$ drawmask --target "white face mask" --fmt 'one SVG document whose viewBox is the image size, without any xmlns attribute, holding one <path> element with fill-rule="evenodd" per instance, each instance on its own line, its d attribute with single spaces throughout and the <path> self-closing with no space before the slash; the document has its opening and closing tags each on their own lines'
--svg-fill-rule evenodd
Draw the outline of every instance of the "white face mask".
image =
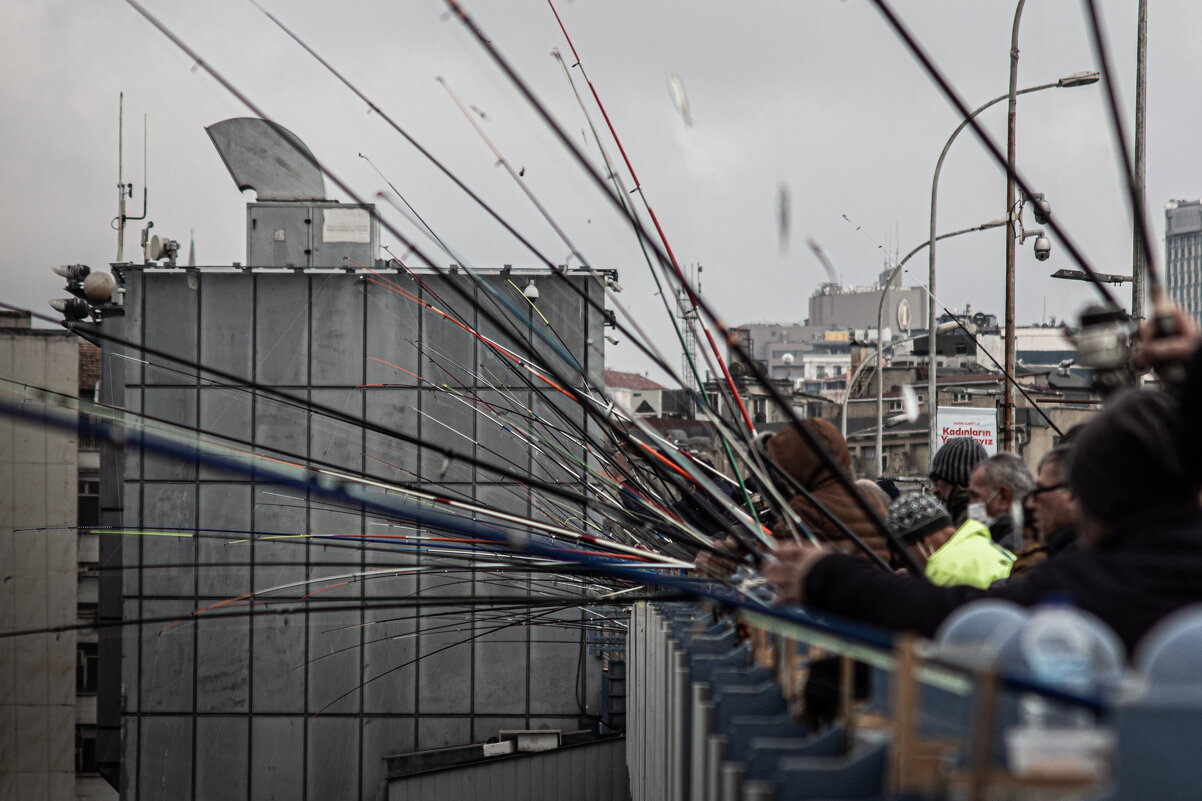
<svg viewBox="0 0 1202 801">
<path fill-rule="evenodd" d="M 992 522 L 992 518 L 987 515 L 986 508 L 986 503 L 982 502 L 975 502 L 968 505 L 967 510 L 967 514 L 970 519 L 976 520 L 986 525 Z"/>
</svg>

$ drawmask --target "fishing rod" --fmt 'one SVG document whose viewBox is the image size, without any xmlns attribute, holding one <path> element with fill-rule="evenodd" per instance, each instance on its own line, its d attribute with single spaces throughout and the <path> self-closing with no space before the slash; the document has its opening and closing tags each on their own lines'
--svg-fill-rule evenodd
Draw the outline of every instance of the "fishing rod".
<svg viewBox="0 0 1202 801">
<path fill-rule="evenodd" d="M 198 67 L 202 67 L 228 91 L 237 98 L 253 112 L 263 119 L 269 124 L 275 126 L 279 125 L 265 116 L 261 110 L 233 85 L 212 67 L 208 64 L 193 50 L 189 47 L 177 36 L 173 33 L 151 13 L 134 0 L 127 0 L 128 3 L 179 48 L 193 58 Z M 305 154 L 307 158 L 336 184 L 353 198 L 358 199 L 358 197 L 350 187 L 337 176 L 318 162 L 311 155 Z M 382 221 L 386 227 L 416 253 L 437 272 L 441 273 L 435 265 L 427 259 L 419 247 L 390 225 L 386 221 Z M 812 439 L 816 452 L 825 453 L 823 446 L 803 427 L 803 438 Z M 769 393 L 774 397 L 774 401 L 786 409 L 790 408 L 775 389 L 769 386 Z M 759 531 L 753 528 L 751 532 L 752 537 L 760 539 L 765 546 L 772 547 L 771 540 L 763 537 Z M 860 499 L 866 511 L 875 517 L 875 512 L 864 500 Z M 541 335 L 537 329 L 531 329 L 535 334 L 540 336 L 555 351 L 554 344 Z M 696 482 L 709 492 L 711 488 L 703 478 Z M 579 159 L 581 156 L 574 146 L 569 142 L 567 144 L 573 154 Z M 485 282 L 481 282 L 473 275 L 474 280 L 487 291 L 492 290 Z M 500 57 L 485 39 L 485 45 L 493 53 L 495 58 Z M 498 298 L 495 292 L 490 293 L 503 304 L 512 308 L 503 298 Z M 450 286 L 460 293 L 461 288 L 451 281 Z M 725 325 L 715 318 L 721 330 L 726 331 Z M 734 343 L 735 348 L 741 352 L 746 359 L 746 353 L 739 348 L 738 343 Z M 849 491 L 854 491 L 848 479 L 845 484 Z M 502 60 L 501 62 L 509 74 L 514 74 Z M 563 137 L 563 132 L 556 127 L 557 135 Z M 574 362 L 569 355 L 566 360 L 569 364 Z M 481 309 L 486 315 L 491 317 L 491 313 Z M 546 114 L 545 109 L 540 108 L 540 113 Z M 478 32 L 477 33 L 478 38 L 483 38 Z M 841 471 L 837 470 L 837 474 L 841 475 Z M 528 89 L 524 91 L 529 95 Z M 757 377 L 761 382 L 763 378 Z M 453 7 L 459 8 L 452 3 Z M 467 273 L 472 276 L 471 271 Z M 590 169 L 589 174 L 593 175 Z M 549 122 L 554 125 L 553 121 Z M 711 311 L 710 316 L 713 316 Z"/>
<path fill-rule="evenodd" d="M 851 500 L 858 505 L 886 538 L 892 541 L 906 567 L 916 576 L 925 575 L 914 557 L 898 542 L 896 537 L 887 527 L 877 511 L 855 488 L 851 479 L 821 441 L 798 416 L 791 404 L 767 378 L 738 338 L 700 295 L 693 293 L 699 311 L 703 313 L 726 339 L 729 347 L 738 354 L 740 359 L 749 365 L 751 377 L 763 388 L 770 399 L 794 425 L 808 446 L 829 468 Z M 585 157 L 554 119 L 546 108 L 484 33 L 456 0 L 445 0 L 450 10 L 469 31 L 501 71 L 527 101 L 585 173 L 616 206 L 620 205 L 607 190 L 603 181 L 593 170 Z M 665 264 L 670 264 L 670 258 L 656 246 L 657 257 Z"/>
<path fill-rule="evenodd" d="M 1011 168 L 1005 155 L 985 130 L 983 126 L 930 56 L 885 0 L 871 0 L 915 59 L 971 128 L 978 139 L 997 163 L 1006 172 L 1008 180 L 1014 181 L 1023 193 L 1029 197 L 1035 194 L 1029 183 L 1016 168 Z M 1113 294 L 1090 265 L 1076 243 L 1049 212 L 1045 225 L 1060 239 L 1072 259 L 1084 272 L 1090 282 L 1108 304 L 1115 307 L 1119 306 Z"/>
<path fill-rule="evenodd" d="M 86 339 L 96 338 L 144 352 L 156 358 L 193 367 L 241 389 L 248 389 L 284 402 L 304 407 L 310 411 L 385 437 L 424 447 L 439 454 L 446 460 L 457 460 L 518 483 L 530 484 L 545 492 L 579 503 L 585 503 L 587 498 L 560 485 L 540 481 L 527 474 L 514 473 L 506 468 L 482 461 L 473 456 L 425 441 L 414 435 L 355 417 L 335 408 L 303 399 L 253 380 L 242 378 L 220 369 L 171 354 L 148 345 L 116 336 L 91 325 L 54 318 L 0 301 L 0 308 L 23 311 L 38 319 L 59 325 Z"/>
<path fill-rule="evenodd" d="M 446 252 L 450 254 L 450 249 L 395 186 L 379 169 L 371 160 L 361 152 L 357 156 L 364 159 L 405 205 L 435 242 Z"/>
<path fill-rule="evenodd" d="M 660 223 L 648 200 L 618 135 L 591 80 L 587 76 L 581 59 L 552 1 L 547 1 L 576 60 L 575 66 L 579 68 L 593 96 L 635 184 L 634 190 L 642 199 L 662 244 L 670 265 L 674 270 L 694 309 L 698 309 L 698 297 L 685 279 Z M 754 437 L 755 426 L 735 385 L 732 377 L 718 349 L 712 333 L 707 326 L 702 326 L 713 354 L 722 372 L 732 397 L 741 413 L 748 431 Z M 454 0 L 447 1 L 454 11 L 460 9 Z M 461 19 L 467 21 L 466 15 L 461 14 Z"/>
<path fill-rule="evenodd" d="M 389 484 L 368 476 L 348 473 L 344 468 L 316 470 L 317 476 L 339 481 L 349 481 L 414 498 L 435 508 L 450 508 L 477 515 L 484 515 L 494 519 L 544 532 L 550 536 L 567 538 L 575 542 L 610 550 L 641 559 L 652 559 L 655 554 L 600 537 L 510 514 L 480 504 L 454 500 L 425 491 Z M 97 419 L 127 425 L 130 413 L 105 407 L 71 396 L 0 379 L 0 387 L 6 384 L 19 387 L 24 391 L 19 394 L 26 399 L 56 398 L 62 406 Z M 194 440 L 178 433 L 180 426 L 164 423 L 154 433 L 166 437 L 174 437 L 177 442 L 215 446 L 215 443 Z M 266 536 L 277 540 L 281 537 L 328 539 L 330 535 L 273 533 Z M 272 459 L 276 463 L 295 469 L 312 471 L 312 466 Z M 668 559 L 666 563 L 675 569 L 689 566 L 688 562 Z M 352 535 L 364 539 L 380 538 L 387 535 Z M 612 511 L 624 515 L 622 506 L 612 505 Z M 256 455 L 236 452 L 232 455 L 237 458 Z M 158 535 L 176 536 L 176 533 L 157 532 Z"/>
<path fill-rule="evenodd" d="M 1112 79 L 1111 60 L 1099 13 L 1094 0 L 1084 0 L 1092 34 L 1094 48 L 1104 80 L 1113 139 L 1122 166 L 1132 216 L 1143 256 L 1144 269 L 1147 281 L 1147 291 L 1153 310 L 1152 321 L 1157 338 L 1168 338 L 1181 334 L 1177 321 L 1172 312 L 1172 303 L 1162 283 L 1155 253 L 1151 244 L 1145 199 L 1138 182 L 1131 155 L 1128 150 L 1128 138 L 1125 125 L 1118 104 L 1115 83 Z M 1159 366 L 1158 371 L 1166 384 L 1180 384 L 1186 379 L 1184 363 L 1178 362 Z"/>
<path fill-rule="evenodd" d="M 373 682 L 398 671 L 417 663 L 421 660 L 474 641 L 483 637 L 514 627 L 516 623 L 508 623 L 482 631 L 455 643 L 428 651 L 400 664 L 394 666 L 362 681 L 356 686 L 330 701 L 315 712 L 309 717 L 316 717 L 334 705 Z M 563 608 L 553 607 L 532 617 L 538 618 L 564 611 Z"/>
<path fill-rule="evenodd" d="M 437 162 L 431 155 L 417 144 L 400 126 L 396 124 L 363 93 L 336 70 L 326 61 L 294 33 L 289 29 L 277 18 L 268 12 L 255 2 L 256 7 L 261 11 L 274 23 L 299 45 L 304 49 L 337 78 L 362 100 L 369 105 L 369 108 L 376 112 L 399 134 L 412 144 L 427 158 L 440 167 L 455 183 L 466 191 L 466 187 Z M 265 117 L 262 112 L 249 103 L 249 101 L 243 97 L 226 81 L 222 78 L 210 67 L 202 61 L 197 60 L 199 64 L 205 67 L 206 71 L 219 80 L 225 88 L 230 91 L 257 114 L 261 117 Z M 129 0 L 133 6 L 158 28 L 162 32 L 170 38 L 175 44 L 191 54 L 189 49 L 176 37 L 172 34 L 160 23 L 156 20 L 147 12 L 131 0 Z M 541 256 L 528 242 L 518 235 L 508 226 L 504 226 L 522 242 L 532 249 L 535 254 Z M 337 181 L 335 177 L 331 176 L 333 180 L 339 183 L 344 190 L 349 192 L 349 188 Z M 674 372 L 665 364 L 660 364 L 661 367 L 670 373 Z M 548 259 L 542 257 L 545 263 L 554 270 L 553 266 Z M 412 248 L 421 255 L 420 250 L 410 243 L 405 242 Z M 318 168 L 329 174 L 320 164 L 317 164 Z M 694 299 L 694 304 L 696 295 L 689 289 L 690 294 Z M 707 329 L 707 335 L 710 339 L 712 345 L 712 336 Z M 586 302 L 590 302 L 586 295 L 581 293 Z M 489 209 L 490 214 L 491 214 L 500 221 L 493 211 Z M 641 348 L 647 355 L 652 356 L 645 348 Z M 481 203 L 475 196 L 469 192 L 471 197 Z M 306 153 L 307 158 L 313 159 L 314 158 Z M 397 235 L 403 239 L 398 232 L 392 231 Z M 635 220 L 636 228 L 641 229 Z M 587 262 L 584 262 L 585 266 L 588 267 Z M 422 256 L 423 260 L 429 261 Z M 680 272 L 678 266 L 676 271 Z M 746 417 L 746 412 L 744 408 L 744 414 Z M 751 507 L 753 511 L 754 515 L 754 507 Z M 729 381 L 729 372 L 727 376 Z M 469 274 L 472 274 L 469 269 Z M 387 227 L 391 228 L 385 223 Z M 589 268 L 591 272 L 595 273 Z M 574 287 L 572 289 L 578 289 Z"/>
<path fill-rule="evenodd" d="M 494 344 L 491 341 L 484 338 L 476 332 L 469 326 L 465 323 L 459 322 L 461 323 L 457 323 L 466 330 L 474 334 L 475 335 L 487 344 Z M 386 282 L 389 288 L 403 295 L 408 296 L 412 299 L 413 297 L 411 293 L 407 293 L 403 290 L 396 286 L 390 282 Z M 728 458 L 730 459 L 731 463 L 736 465 L 737 470 L 737 465 L 735 462 L 733 455 L 730 454 L 729 445 L 727 443 L 727 448 Z M 416 299 L 416 301 L 425 307 L 429 308 L 433 311 L 440 313 L 442 313 L 437 310 L 433 309 L 419 299 Z M 548 382 L 552 384 L 551 385 L 565 394 L 569 394 L 564 391 L 562 387 L 560 387 L 552 382 Z M 627 419 L 633 421 L 636 425 L 640 425 L 639 421 L 633 420 L 628 415 Z M 576 400 L 582 397 L 589 397 L 586 395 L 580 395 L 578 392 Z M 645 424 L 641 424 L 643 429 L 644 430 L 648 431 L 651 430 L 646 428 Z M 374 274 L 379 275 L 372 271 L 368 268 L 363 268 Z M 363 265 L 359 265 L 356 261 L 357 266 L 363 267 Z M 565 415 L 564 419 L 568 419 Z M 746 497 L 746 493 L 744 489 L 744 493 Z"/>
<path fill-rule="evenodd" d="M 234 87 L 211 67 L 198 58 L 197 63 L 202 66 L 229 91 L 237 97 L 253 111 L 270 123 L 275 124 L 264 116 L 261 111 Z M 187 53 L 194 54 L 180 39 L 173 34 L 161 23 L 133 0 L 129 0 L 131 5 L 150 21 L 173 42 Z M 357 197 L 347 185 L 320 164 L 310 154 L 305 154 L 308 159 L 314 162 L 316 167 L 320 169 L 342 188 L 354 197 Z M 385 225 L 400 238 L 423 259 L 428 262 L 418 247 L 389 226 L 385 220 Z M 480 283 L 486 290 L 490 288 L 486 284 Z M 459 288 L 452 283 L 451 285 L 458 292 Z M 432 267 L 438 272 L 438 268 L 431 263 Z M 700 484 L 704 487 L 705 482 L 701 480 Z M 540 333 L 536 329 L 532 329 L 536 334 Z M 495 299 L 496 294 L 492 293 Z"/>
<path fill-rule="evenodd" d="M 214 469 L 245 475 L 257 472 L 262 480 L 303 490 L 317 496 L 355 505 L 372 514 L 413 518 L 424 524 L 457 532 L 463 535 L 485 539 L 527 555 L 574 563 L 609 577 L 667 586 L 674 589 L 687 587 L 689 582 L 674 576 L 651 574 L 633 567 L 621 560 L 601 559 L 583 553 L 565 553 L 562 549 L 542 542 L 525 531 L 509 531 L 435 510 L 422 508 L 400 498 L 379 494 L 378 490 L 313 476 L 311 471 L 272 466 L 253 468 L 236 459 L 209 452 L 195 443 L 179 444 L 153 434 L 136 430 L 116 430 L 111 423 L 70 415 L 62 410 L 45 407 L 39 409 L 32 403 L 17 404 L 0 398 L 0 413 L 64 430 L 76 430 L 101 439 L 135 445 L 170 458 L 184 458 Z"/>
<path fill-rule="evenodd" d="M 616 173 L 605 149 L 587 112 L 563 61 L 556 49 L 552 53 L 558 60 L 565 73 L 593 134 L 594 140 L 600 149 L 608 172 L 618 185 L 617 196 L 623 199 L 623 210 L 628 214 L 633 214 L 633 210 L 625 200 L 625 194 L 621 191 L 620 178 Z M 641 251 L 655 282 L 666 312 L 683 352 L 686 344 L 669 306 L 666 293 L 658 275 L 653 268 L 651 260 L 644 246 L 644 239 L 640 236 L 636 236 Z M 669 362 L 628 309 L 610 292 L 609 296 L 628 323 L 650 350 L 652 350 L 664 365 Z M 469 115 L 469 120 L 480 136 L 499 159 L 505 159 L 498 149 L 491 141 L 476 122 Z M 673 370 L 668 373 L 678 383 L 689 388 L 695 402 L 708 406 L 708 401 L 703 394 L 692 392 L 691 386 L 685 383 Z M 583 264 L 584 258 L 566 234 L 561 234 L 561 240 L 569 247 L 571 255 L 575 255 Z M 532 194 L 520 175 L 514 176 L 510 167 L 510 174 L 528 196 Z M 703 386 L 704 382 L 695 365 L 690 361 L 698 386 Z M 536 200 L 536 207 L 545 215 L 549 214 Z M 562 231 L 559 226 L 549 220 L 557 232 Z M 608 279 L 604 282 L 607 289 L 610 289 Z M 463 104 L 459 103 L 461 110 Z"/>
<path fill-rule="evenodd" d="M 265 605 L 257 607 L 228 609 L 205 617 L 205 622 L 231 619 L 285 617 L 303 612 L 309 615 L 410 608 L 415 607 L 466 607 L 474 605 L 488 605 L 513 599 L 511 594 L 493 597 L 469 596 L 429 596 L 403 601 L 384 599 L 361 600 L 353 603 L 314 604 L 312 600 L 301 603 L 294 600 L 279 600 L 276 606 Z M 32 636 L 82 631 L 118 629 L 128 626 L 148 626 L 173 623 L 180 620 L 179 615 L 156 615 L 133 619 L 101 618 L 86 622 L 79 622 L 24 629 L 14 629 L 0 632 L 0 640 Z M 694 599 L 693 594 L 681 592 L 649 594 L 639 599 L 648 602 L 668 602 Z M 560 607 L 564 603 L 557 599 L 530 599 L 527 606 Z"/>
<path fill-rule="evenodd" d="M 570 529 L 508 514 L 478 504 L 456 500 L 427 491 L 384 482 L 374 477 L 319 459 L 305 459 L 305 463 L 286 461 L 280 462 L 291 467 L 312 469 L 316 466 L 322 468 L 319 472 L 342 480 L 353 480 L 389 491 L 404 494 L 439 506 L 457 508 L 475 514 L 484 514 L 512 523 L 531 526 L 551 534 L 579 539 L 606 546 L 608 541 L 575 532 Z M 164 436 L 172 436 L 181 441 L 188 439 L 181 431 L 195 434 L 204 432 L 198 428 L 176 424 L 157 418 L 87 401 L 61 393 L 0 378 L 0 388 L 6 386 L 21 388 L 21 396 L 32 397 L 31 392 L 48 397 L 56 397 L 66 406 L 79 412 L 130 426 L 130 418 L 155 422 L 155 427 L 151 429 Z M 236 437 L 222 437 L 222 441 L 262 450 L 264 447 Z M 260 454 L 230 450 L 233 456 L 255 460 L 269 459 Z M 273 448 L 265 448 L 281 456 L 298 459 L 299 455 Z M 602 505 L 619 514 L 623 512 L 622 506 L 601 501 Z M 204 443 L 213 447 L 224 447 L 221 443 L 211 441 Z M 598 500 L 592 499 L 595 506 Z"/>
<path fill-rule="evenodd" d="M 559 274 L 553 262 L 502 217 L 450 170 L 362 91 L 279 19 L 255 0 L 251 0 L 252 4 L 282 31 L 348 89 L 395 132 L 403 138 L 478 206 L 555 274 Z M 131 5 L 175 44 L 187 53 L 192 53 L 189 48 L 134 0 L 127 0 Z M 267 120 L 265 116 L 202 60 L 197 60 L 199 64 L 230 92 L 259 116 Z M 672 369 L 664 360 L 631 337 L 638 348 L 662 369 L 671 374 Z M 392 233 L 400 238 L 434 269 L 438 270 L 418 249 L 384 222 Z M 580 298 L 594 308 L 598 308 L 595 302 L 568 281 L 569 289 L 577 293 Z M 593 277 L 597 277 L 596 272 L 582 256 L 581 262 Z M 629 332 L 623 329 L 624 334 L 630 336 Z M 348 188 L 339 186 L 349 193 Z M 318 169 L 326 170 L 318 164 Z"/>
<path fill-rule="evenodd" d="M 558 50 L 554 49 L 551 54 L 559 63 L 587 122 L 600 151 L 607 170 L 616 187 L 615 198 L 620 200 L 620 208 L 629 218 L 636 233 L 636 239 L 639 243 L 640 249 L 657 289 L 657 293 L 664 305 L 666 313 L 698 387 L 704 387 L 705 383 L 702 378 L 695 361 L 690 354 L 685 337 L 669 305 L 667 296 L 662 282 L 646 247 L 647 242 L 633 207 L 626 201 L 627 193 L 620 177 L 614 168 L 607 151 L 600 139 L 592 119 L 580 96 L 569 70 Z M 760 521 L 755 506 L 746 487 L 746 482 L 739 468 L 739 462 L 735 459 L 730 442 L 721 426 L 716 426 L 719 439 L 729 464 L 734 472 L 736 481 L 742 493 L 744 505 L 750 511 L 754 523 L 758 525 Z M 693 392 L 691 383 L 686 383 L 681 377 L 671 373 L 674 379 L 688 390 L 693 400 L 707 417 L 719 418 L 718 411 L 712 408 L 708 397 L 703 393 Z M 613 135 L 633 176 L 633 169 L 601 103 L 595 89 L 585 72 L 573 45 L 573 53 L 577 60 L 576 66 L 580 68 L 602 111 Z M 683 282 L 684 277 L 679 268 L 661 229 L 660 231 L 661 240 Z M 730 387 L 733 399 L 746 416 L 746 410 L 736 388 L 731 382 Z M 725 377 L 730 383 L 730 373 L 719 355 L 718 362 Z M 713 375 L 717 372 L 707 353 L 701 351 Z M 640 186 L 637 190 L 643 198 L 645 206 L 654 219 L 654 213 L 648 204 Z M 647 336 L 631 317 L 632 322 L 643 337 Z M 714 343 L 707 327 L 706 333 L 712 347 Z M 749 425 L 749 434 L 754 435 L 754 427 Z M 621 304 L 617 304 L 628 317 L 630 317 Z M 568 37 L 561 20 L 560 27 Z M 746 436 L 748 432 L 739 431 Z M 718 384 L 720 391 L 723 385 Z M 553 4 L 551 11 L 555 12 Z M 637 175 L 635 179 L 637 185 Z"/>
</svg>

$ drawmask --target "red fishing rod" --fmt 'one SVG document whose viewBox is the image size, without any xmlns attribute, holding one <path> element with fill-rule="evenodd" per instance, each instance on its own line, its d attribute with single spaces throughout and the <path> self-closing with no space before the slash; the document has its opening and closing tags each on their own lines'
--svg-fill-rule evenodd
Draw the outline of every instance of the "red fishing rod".
<svg viewBox="0 0 1202 801">
<path fill-rule="evenodd" d="M 547 1 L 575 59 L 574 66 L 578 67 L 602 115 L 608 129 L 616 144 L 634 183 L 634 192 L 638 193 L 647 211 L 671 265 L 685 291 L 694 310 L 699 309 L 695 291 L 685 278 L 658 218 L 648 201 L 632 164 L 593 83 L 588 77 L 578 53 L 552 1 Z M 707 340 L 732 395 L 752 436 L 756 435 L 756 429 L 708 325 L 702 324 Z"/>
</svg>

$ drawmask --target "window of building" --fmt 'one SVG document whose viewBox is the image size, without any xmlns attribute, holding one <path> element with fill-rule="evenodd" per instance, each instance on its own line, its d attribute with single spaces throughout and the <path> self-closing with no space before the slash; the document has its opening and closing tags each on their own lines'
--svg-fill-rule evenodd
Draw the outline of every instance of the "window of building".
<svg viewBox="0 0 1202 801">
<path fill-rule="evenodd" d="M 77 525 L 83 528 L 98 526 L 100 522 L 99 480 L 95 478 L 78 479 L 78 494 Z"/>
<path fill-rule="evenodd" d="M 98 772 L 96 760 L 96 727 L 89 725 L 77 725 L 75 741 L 75 767 L 76 773 L 89 774 L 94 774 Z"/>
<path fill-rule="evenodd" d="M 98 647 L 97 643 L 87 642 L 77 642 L 76 691 L 80 694 L 94 694 L 97 690 L 97 665 Z"/>
</svg>

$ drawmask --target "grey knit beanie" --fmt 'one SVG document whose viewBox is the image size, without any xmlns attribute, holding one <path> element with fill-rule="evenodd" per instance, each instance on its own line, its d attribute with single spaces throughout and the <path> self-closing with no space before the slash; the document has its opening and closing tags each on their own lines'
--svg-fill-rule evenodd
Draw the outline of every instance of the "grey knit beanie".
<svg viewBox="0 0 1202 801">
<path fill-rule="evenodd" d="M 904 543 L 909 544 L 918 540 L 930 533 L 952 525 L 951 519 L 946 509 L 936 498 L 920 493 L 908 493 L 901 496 L 891 504 L 887 516 L 887 524 L 891 532 Z"/>
<path fill-rule="evenodd" d="M 942 479 L 957 486 L 967 486 L 972 472 L 979 463 L 988 457 L 983 445 L 976 440 L 969 437 L 956 437 L 948 440 L 935 454 L 930 475 L 931 479 Z"/>
</svg>

